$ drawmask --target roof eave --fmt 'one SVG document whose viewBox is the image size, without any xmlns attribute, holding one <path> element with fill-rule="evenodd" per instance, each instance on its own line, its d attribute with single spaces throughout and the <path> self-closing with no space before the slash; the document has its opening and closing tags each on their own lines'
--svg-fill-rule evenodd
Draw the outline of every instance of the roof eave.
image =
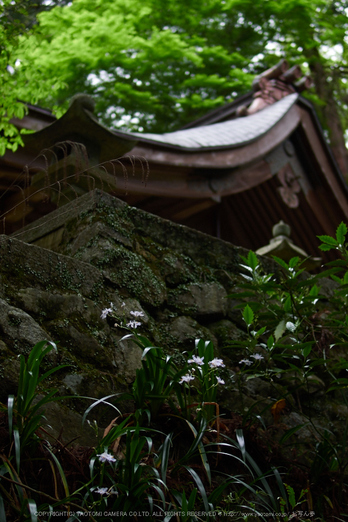
<svg viewBox="0 0 348 522">
<path fill-rule="evenodd" d="M 149 162 L 160 163 L 167 163 L 172 165 L 201 168 L 233 168 L 257 161 L 277 146 L 289 136 L 300 123 L 300 114 L 298 108 L 295 103 L 291 108 L 278 123 L 277 123 L 267 132 L 255 139 L 237 146 L 229 145 L 216 147 L 186 148 L 139 138 L 138 143 L 131 152 L 132 155 L 145 157 Z"/>
</svg>

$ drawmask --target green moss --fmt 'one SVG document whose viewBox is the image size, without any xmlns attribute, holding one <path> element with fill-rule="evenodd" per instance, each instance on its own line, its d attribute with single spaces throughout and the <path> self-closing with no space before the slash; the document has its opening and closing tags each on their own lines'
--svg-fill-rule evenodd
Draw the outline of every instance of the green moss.
<svg viewBox="0 0 348 522">
<path fill-rule="evenodd" d="M 112 281 L 138 299 L 154 306 L 160 305 L 163 301 L 165 294 L 165 287 L 162 281 L 155 276 L 142 257 L 131 252 L 120 245 L 112 249 L 107 250 L 102 257 L 96 261 L 96 266 L 106 272 Z"/>
</svg>

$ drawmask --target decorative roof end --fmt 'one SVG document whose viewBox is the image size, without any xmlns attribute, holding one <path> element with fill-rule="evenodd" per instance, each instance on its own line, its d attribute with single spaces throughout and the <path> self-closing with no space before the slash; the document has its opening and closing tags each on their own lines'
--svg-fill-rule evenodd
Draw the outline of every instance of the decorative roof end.
<svg viewBox="0 0 348 522">
<path fill-rule="evenodd" d="M 242 106 L 237 111 L 238 116 L 247 116 L 255 113 L 272 104 L 286 96 L 295 92 L 300 92 L 311 87 L 312 83 L 312 79 L 307 76 L 302 77 L 302 72 L 300 66 L 296 65 L 289 69 L 289 63 L 283 58 L 278 64 L 264 72 L 254 79 L 253 86 L 254 93 L 252 103 L 248 106 Z"/>
</svg>

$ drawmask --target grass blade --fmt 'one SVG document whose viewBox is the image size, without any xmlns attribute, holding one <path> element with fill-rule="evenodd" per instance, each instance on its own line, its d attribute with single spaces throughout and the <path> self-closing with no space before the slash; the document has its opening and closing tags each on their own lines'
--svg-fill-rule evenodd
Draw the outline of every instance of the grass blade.
<svg viewBox="0 0 348 522">
<path fill-rule="evenodd" d="M 209 502 L 208 500 L 207 493 L 201 480 L 195 470 L 188 466 L 184 466 L 185 469 L 190 473 L 194 480 L 201 494 L 203 500 L 205 511 L 208 513 L 210 510 Z"/>
<path fill-rule="evenodd" d="M 242 456 L 245 463 L 246 460 L 246 450 L 245 441 L 242 429 L 237 429 L 236 432 L 236 436 L 239 448 L 242 454 Z"/>
<path fill-rule="evenodd" d="M 301 429 L 303 427 L 309 424 L 310 423 L 305 423 L 295 426 L 295 427 L 288 430 L 285 433 L 282 437 L 279 442 L 280 446 L 282 444 L 295 433 Z"/>
<path fill-rule="evenodd" d="M 256 473 L 257 477 L 257 481 L 258 479 L 262 483 L 265 493 L 266 491 L 272 503 L 273 510 L 277 510 L 278 506 L 270 487 L 264 475 L 252 457 L 246 452 L 246 457 Z"/>
<path fill-rule="evenodd" d="M 279 472 L 277 468 L 272 468 L 274 474 L 276 478 L 277 483 L 282 496 L 282 497 L 286 502 L 287 509 L 289 509 L 288 505 L 286 492 L 283 481 L 282 480 Z"/>
<path fill-rule="evenodd" d="M 6 515 L 5 511 L 4 502 L 2 495 L 0 493 L 0 519 L 2 522 L 6 522 Z"/>
<path fill-rule="evenodd" d="M 211 474 L 210 467 L 205 448 L 202 442 L 200 442 L 198 446 L 198 448 L 201 458 L 210 486 L 211 484 Z"/>
<path fill-rule="evenodd" d="M 84 413 L 82 420 L 83 425 L 89 413 L 92 409 L 100 404 L 105 404 L 112 407 L 113 408 L 117 411 L 120 416 L 122 414 L 121 413 L 119 409 L 115 406 L 107 401 L 109 399 L 117 396 L 120 394 L 113 394 L 102 398 L 98 400 L 92 397 L 79 397 L 86 399 L 95 400 L 95 401 L 92 405 L 88 407 Z"/>
<path fill-rule="evenodd" d="M 52 457 L 56 465 L 62 480 L 63 485 L 66 497 L 67 498 L 70 496 L 69 489 L 66 477 L 63 470 L 61 465 L 59 461 L 52 451 L 50 449 L 47 445 L 46 448 Z"/>
<path fill-rule="evenodd" d="M 172 444 L 172 435 L 171 433 L 167 435 L 162 447 L 161 458 L 161 475 L 162 479 L 166 485 L 166 479 L 168 463 L 169 458 L 170 448 Z"/>
<path fill-rule="evenodd" d="M 31 522 L 36 522 L 38 521 L 36 513 L 37 513 L 37 506 L 34 500 L 33 499 L 29 499 L 28 502 L 28 507 L 30 514 L 30 518 Z"/>
<path fill-rule="evenodd" d="M 8 398 L 8 416 L 9 434 L 10 438 L 12 437 L 13 421 L 13 413 L 14 401 L 14 397 L 13 395 L 9 395 Z"/>
<path fill-rule="evenodd" d="M 20 468 L 20 456 L 21 448 L 20 437 L 18 429 L 14 429 L 13 432 L 14 437 L 15 453 L 15 457 L 17 469 L 17 473 L 19 474 Z"/>
</svg>

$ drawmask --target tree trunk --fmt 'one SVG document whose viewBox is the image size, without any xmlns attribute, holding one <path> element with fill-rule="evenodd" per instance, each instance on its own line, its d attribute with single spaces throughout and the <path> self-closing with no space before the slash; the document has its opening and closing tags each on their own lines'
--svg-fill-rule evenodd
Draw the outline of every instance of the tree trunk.
<svg viewBox="0 0 348 522">
<path fill-rule="evenodd" d="M 317 49 L 312 49 L 310 53 L 306 53 L 309 59 L 309 65 L 313 78 L 316 93 L 321 100 L 326 104 L 321 107 L 318 107 L 317 110 L 320 115 L 322 121 L 329 131 L 329 137 L 331 149 L 342 173 L 345 179 L 348 180 L 348 153 L 345 142 L 343 129 L 334 95 L 335 78 L 332 73 L 331 77 L 323 65 Z"/>
</svg>

